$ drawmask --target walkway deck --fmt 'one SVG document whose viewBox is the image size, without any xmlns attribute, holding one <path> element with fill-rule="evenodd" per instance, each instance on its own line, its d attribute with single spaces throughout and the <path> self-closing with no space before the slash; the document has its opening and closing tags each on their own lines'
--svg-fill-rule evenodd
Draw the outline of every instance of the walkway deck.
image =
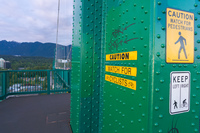
<svg viewBox="0 0 200 133">
<path fill-rule="evenodd" d="M 0 132 L 3 133 L 71 133 L 70 126 L 69 127 L 70 115 L 70 94 L 56 94 L 54 95 L 42 95 L 34 96 L 22 97 L 8 98 L 8 99 L 1 102 L 0 103 Z"/>
</svg>

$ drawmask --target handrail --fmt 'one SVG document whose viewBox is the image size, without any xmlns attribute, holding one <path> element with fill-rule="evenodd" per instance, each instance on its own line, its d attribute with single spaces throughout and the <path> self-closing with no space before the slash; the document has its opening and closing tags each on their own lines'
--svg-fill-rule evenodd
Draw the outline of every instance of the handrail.
<svg viewBox="0 0 200 133">
<path fill-rule="evenodd" d="M 63 93 L 70 92 L 70 80 L 69 76 L 71 71 L 69 70 L 60 70 L 54 69 L 56 70 L 12 70 L 0 71 L 0 100 L 4 100 L 7 96 L 12 95 L 34 94 L 36 93 L 40 94 L 43 93 L 47 94 L 58 93 Z"/>
</svg>

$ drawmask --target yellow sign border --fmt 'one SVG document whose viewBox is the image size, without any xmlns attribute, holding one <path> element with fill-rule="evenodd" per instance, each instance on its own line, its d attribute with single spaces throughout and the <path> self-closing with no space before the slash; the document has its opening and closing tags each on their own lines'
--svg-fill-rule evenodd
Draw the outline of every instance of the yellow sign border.
<svg viewBox="0 0 200 133">
<path fill-rule="evenodd" d="M 189 12 L 181 10 L 170 8 L 166 8 L 166 63 L 171 63 L 169 64 L 176 63 L 190 64 L 194 63 L 194 16 L 195 17 L 193 12 Z M 169 49 L 168 48 L 169 43 L 167 42 L 169 41 L 168 38 L 169 38 L 168 35 L 168 23 L 169 25 L 168 20 L 169 19 L 171 18 L 168 18 L 168 10 L 170 10 L 178 12 L 192 14 L 193 16 L 193 22 L 192 20 L 193 24 L 192 26 L 193 30 L 193 33 L 191 33 L 191 37 L 189 37 L 193 39 L 193 41 L 189 41 L 192 42 L 189 44 L 192 44 L 192 47 L 190 47 L 189 54 L 186 54 L 187 56 L 190 55 L 190 59 L 186 60 L 187 59 L 183 60 L 185 59 L 169 59 L 167 58 L 172 58 L 168 56 L 172 54 L 168 54 Z M 189 49 L 185 48 L 187 52 L 187 50 Z M 180 30 L 178 31 L 182 31 L 184 30 Z"/>
</svg>

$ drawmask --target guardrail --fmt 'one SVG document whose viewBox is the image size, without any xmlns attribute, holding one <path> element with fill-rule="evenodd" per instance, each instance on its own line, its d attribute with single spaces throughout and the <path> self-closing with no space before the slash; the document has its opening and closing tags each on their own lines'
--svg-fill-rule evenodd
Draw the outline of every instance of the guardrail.
<svg viewBox="0 0 200 133">
<path fill-rule="evenodd" d="M 70 76 L 71 70 L 60 70 L 56 69 L 56 70 L 19 70 L 0 71 L 0 100 L 4 100 L 7 96 L 12 95 L 31 94 L 46 94 L 63 93 L 70 92 Z"/>
</svg>

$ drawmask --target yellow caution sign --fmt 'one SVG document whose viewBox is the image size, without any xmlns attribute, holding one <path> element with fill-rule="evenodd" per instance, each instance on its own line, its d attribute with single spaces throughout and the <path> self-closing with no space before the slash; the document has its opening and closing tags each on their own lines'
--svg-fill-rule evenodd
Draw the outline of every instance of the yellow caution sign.
<svg viewBox="0 0 200 133">
<path fill-rule="evenodd" d="M 169 63 L 193 63 L 194 61 L 194 14 L 192 13 L 174 9 L 168 8 L 167 7 L 166 14 L 166 62 Z"/>
<path fill-rule="evenodd" d="M 115 61 L 130 60 L 137 60 L 137 51 L 133 51 L 129 52 L 125 52 L 121 53 L 109 54 L 106 55 L 106 61 Z"/>
<path fill-rule="evenodd" d="M 118 66 L 112 66 L 106 65 L 106 71 L 109 72 L 121 74 L 126 75 L 132 76 L 136 76 L 137 72 L 137 68 L 136 67 L 132 67 Z"/>
<path fill-rule="evenodd" d="M 136 90 L 136 81 L 126 79 L 122 78 L 109 75 L 105 74 L 105 80 L 119 85 L 122 86 L 135 90 Z"/>
</svg>

